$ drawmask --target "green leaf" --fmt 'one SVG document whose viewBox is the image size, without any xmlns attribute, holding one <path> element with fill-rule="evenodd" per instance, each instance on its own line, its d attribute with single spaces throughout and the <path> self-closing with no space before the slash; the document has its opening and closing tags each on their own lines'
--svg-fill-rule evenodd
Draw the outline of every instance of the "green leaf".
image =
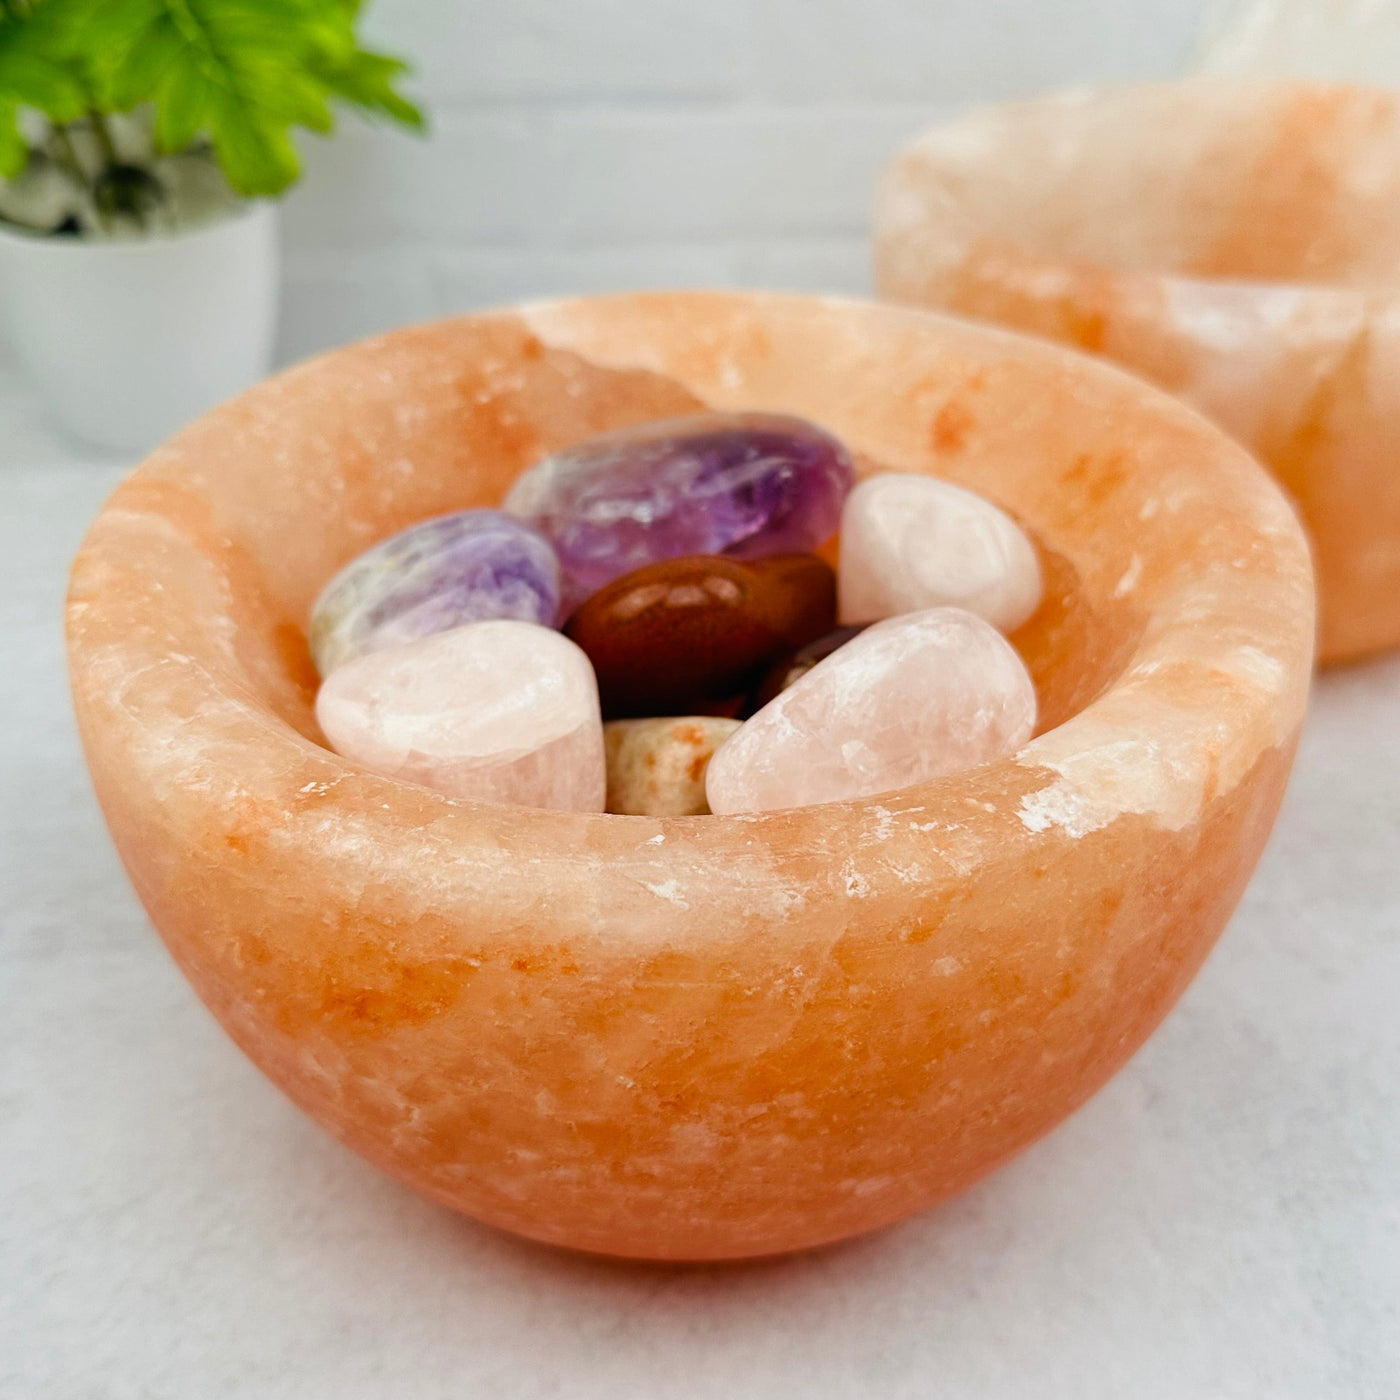
<svg viewBox="0 0 1400 1400">
<path fill-rule="evenodd" d="M 70 121 L 86 109 L 86 92 L 80 80 L 71 72 L 41 54 L 0 49 L 0 93 L 7 100 L 19 105 L 35 107 L 57 121 Z"/>
<path fill-rule="evenodd" d="M 184 61 L 177 55 L 164 66 L 161 79 L 155 88 L 157 117 L 156 138 L 158 148 L 168 152 L 176 152 L 185 148 L 209 125 L 210 115 L 219 97 L 219 86 L 197 66 Z"/>
<path fill-rule="evenodd" d="M 233 188 L 246 196 L 277 195 L 300 176 L 300 160 L 285 127 L 275 122 L 262 121 L 233 98 L 225 96 L 211 122 L 214 149 Z"/>
<path fill-rule="evenodd" d="M 313 62 L 315 71 L 330 90 L 344 100 L 371 112 L 378 112 L 414 129 L 422 130 L 426 124 L 422 112 L 395 89 L 394 82 L 408 70 L 402 60 L 357 49 L 343 61 L 333 62 L 320 55 Z"/>
<path fill-rule="evenodd" d="M 290 132 L 297 126 L 325 133 L 333 128 L 332 102 L 340 101 L 413 127 L 422 127 L 423 115 L 397 88 L 406 68 L 399 60 L 361 49 L 356 36 L 360 0 L 24 0 L 25 15 L 15 19 L 15 0 L 0 0 L 0 102 L 37 108 L 62 124 L 94 111 L 123 111 L 148 103 L 154 110 L 157 148 L 175 153 L 207 137 L 234 188 L 247 195 L 277 193 L 298 177 L 301 167 Z"/>
<path fill-rule="evenodd" d="M 100 75 L 106 100 L 117 110 L 126 110 L 154 98 L 180 63 L 184 50 L 180 36 L 168 25 L 156 21 L 146 23 L 135 39 L 116 49 L 116 56 Z"/>
<path fill-rule="evenodd" d="M 328 105 L 324 86 L 314 78 L 302 73 L 274 69 L 264 72 L 251 68 L 244 71 L 244 90 L 264 112 L 286 123 L 301 125 L 318 132 L 327 132 L 333 129 L 334 121 Z"/>
<path fill-rule="evenodd" d="M 29 151 L 19 127 L 17 106 L 12 102 L 0 98 L 0 178 L 12 179 L 24 171 L 29 159 Z"/>
<path fill-rule="evenodd" d="M 98 66 L 116 50 L 123 48 L 153 20 L 159 9 L 160 0 L 32 0 L 32 9 L 26 22 L 41 30 L 46 47 L 57 56 Z"/>
<path fill-rule="evenodd" d="M 37 108 L 57 122 L 72 120 L 86 108 L 88 95 L 81 77 L 81 70 L 71 62 L 64 40 L 63 25 L 74 0 L 44 0 L 18 18 L 9 10 L 0 24 L 0 99 L 16 106 Z"/>
</svg>

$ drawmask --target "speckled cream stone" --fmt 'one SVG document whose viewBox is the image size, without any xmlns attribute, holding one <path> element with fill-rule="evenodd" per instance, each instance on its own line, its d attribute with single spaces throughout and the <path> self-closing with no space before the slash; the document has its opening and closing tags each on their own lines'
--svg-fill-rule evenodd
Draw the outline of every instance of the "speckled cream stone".
<svg viewBox="0 0 1400 1400">
<path fill-rule="evenodd" d="M 126 869 L 177 963 L 236 1042 L 288 1095 L 341 1141 L 435 1200 L 511 1231 L 599 1253 L 712 1260 L 804 1248 L 890 1224 L 976 1181 L 1078 1108 L 1142 1043 L 1190 981 L 1231 914 L 1271 828 L 1303 716 L 1312 659 L 1313 591 L 1307 550 L 1293 514 L 1269 476 L 1221 431 L 1150 387 L 1057 347 L 926 314 L 835 299 L 731 293 L 652 293 L 564 302 L 410 327 L 295 367 L 199 420 L 140 466 L 93 525 L 74 568 L 67 611 L 72 685 L 93 781 Z M 436 513 L 497 504 L 529 463 L 607 429 L 710 409 L 773 409 L 815 419 L 849 445 L 864 469 L 933 473 L 1005 503 L 1041 546 L 1047 600 L 1013 639 L 1037 686 L 1040 732 L 1012 756 L 892 792 L 785 812 L 666 818 L 488 805 L 370 771 L 324 745 L 304 629 L 312 599 L 339 565 L 370 543 Z"/>
<path fill-rule="evenodd" d="M 618 814 L 664 817 L 702 815 L 710 812 L 705 789 L 706 770 L 715 751 L 741 726 L 739 721 L 723 717 L 693 716 L 612 721 L 603 727 L 607 759 L 607 811 Z"/>
</svg>

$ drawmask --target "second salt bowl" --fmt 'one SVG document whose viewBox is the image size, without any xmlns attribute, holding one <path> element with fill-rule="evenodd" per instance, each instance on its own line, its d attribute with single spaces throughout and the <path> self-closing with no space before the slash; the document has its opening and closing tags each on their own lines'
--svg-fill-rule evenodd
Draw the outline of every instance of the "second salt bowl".
<svg viewBox="0 0 1400 1400">
<path fill-rule="evenodd" d="M 877 290 L 891 300 L 950 310 L 1036 333 L 1116 360 L 1199 407 L 1257 453 L 1300 504 L 1315 550 L 1319 581 L 1322 661 L 1343 661 L 1400 644 L 1400 243 L 1400 95 L 1354 87 L 1213 79 L 1085 92 L 988 108 L 927 132 L 899 154 L 885 173 L 876 214 Z"/>
</svg>

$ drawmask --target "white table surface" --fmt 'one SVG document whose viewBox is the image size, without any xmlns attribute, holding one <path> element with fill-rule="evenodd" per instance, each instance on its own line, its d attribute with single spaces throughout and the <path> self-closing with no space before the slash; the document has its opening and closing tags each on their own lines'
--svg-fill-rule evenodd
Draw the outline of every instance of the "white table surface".
<svg viewBox="0 0 1400 1400">
<path fill-rule="evenodd" d="M 941 1209 L 876 1236 L 804 1257 L 723 1269 L 615 1265 L 520 1243 L 419 1200 L 325 1138 L 246 1063 L 180 979 L 126 885 L 89 792 L 70 721 L 58 617 L 66 568 L 84 527 L 120 470 L 75 458 L 10 382 L 0 376 L 0 1395 L 7 1400 L 416 1400 L 535 1397 L 611 1400 L 962 1397 L 1097 1400 L 1347 1400 L 1400 1395 L 1400 658 L 1329 675 L 1320 684 L 1285 811 L 1258 874 L 1218 951 L 1162 1029 L 1116 1080 L 1064 1126 L 993 1178 Z"/>
</svg>

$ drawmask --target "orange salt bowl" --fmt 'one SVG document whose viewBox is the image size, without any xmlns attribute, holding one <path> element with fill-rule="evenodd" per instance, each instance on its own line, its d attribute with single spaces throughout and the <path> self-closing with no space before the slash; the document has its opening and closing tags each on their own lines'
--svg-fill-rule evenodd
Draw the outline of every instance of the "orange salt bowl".
<svg viewBox="0 0 1400 1400">
<path fill-rule="evenodd" d="M 1198 406 L 1257 454 L 1296 497 L 1311 535 L 1319 575 L 1322 661 L 1340 662 L 1400 644 L 1400 215 L 1400 97 L 1391 92 L 1296 83 L 1195 81 L 1074 94 L 986 109 L 929 132 L 902 152 L 886 172 L 876 210 L 877 288 L 892 300 L 955 311 L 1042 335 L 1112 358 Z"/>
<path fill-rule="evenodd" d="M 121 487 L 93 526 L 74 568 L 68 614 L 73 691 L 95 787 L 135 887 L 181 968 L 232 1037 L 278 1086 L 343 1142 L 426 1195 L 486 1222 L 544 1241 L 615 1255 L 702 1261 L 814 1247 L 898 1220 L 966 1186 L 1050 1129 L 1105 1082 L 1151 1032 L 1200 966 L 1239 898 L 1275 818 L 1305 706 L 1314 624 L 1310 560 L 1290 505 L 1248 454 L 1187 408 L 1111 368 L 1041 342 L 901 308 L 796 296 L 690 293 L 629 295 L 539 305 L 405 329 L 294 368 L 201 419 L 156 453 Z M 654 819 L 482 806 L 361 770 L 320 743 L 303 625 L 324 579 L 371 542 L 438 511 L 494 503 L 538 455 L 611 427 L 708 408 L 770 408 L 811 417 L 844 437 L 868 470 L 930 471 L 980 490 L 1014 512 L 1041 542 L 1050 591 L 1016 639 L 1040 689 L 1042 733 L 1006 761 L 878 798 L 754 816 Z"/>
</svg>

